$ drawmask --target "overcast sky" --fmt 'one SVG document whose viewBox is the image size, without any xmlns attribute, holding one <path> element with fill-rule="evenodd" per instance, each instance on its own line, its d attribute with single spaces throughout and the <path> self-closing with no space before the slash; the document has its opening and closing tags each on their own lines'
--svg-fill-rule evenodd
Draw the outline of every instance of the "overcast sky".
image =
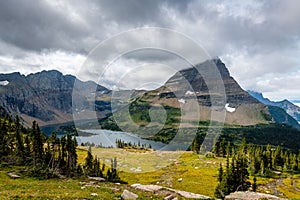
<svg viewBox="0 0 300 200">
<path fill-rule="evenodd" d="M 219 56 L 229 69 L 232 75 L 244 89 L 248 89 L 263 92 L 265 96 L 273 100 L 281 100 L 285 98 L 292 100 L 300 99 L 300 10 L 300 1 L 282 1 L 278 0 L 254 1 L 190 1 L 120 0 L 103 0 L 95 1 L 67 0 L 57 1 L 47 0 L 43 1 L 29 0 L 12 0 L 8 1 L 0 1 L 0 73 L 7 73 L 17 71 L 27 74 L 45 69 L 56 69 L 66 74 L 76 75 L 91 50 L 99 43 L 121 32 L 140 27 L 159 27 L 172 29 L 188 36 L 201 45 L 211 57 Z M 162 65 L 158 64 L 153 71 L 148 69 L 147 73 L 152 78 Z M 159 75 L 173 73 L 174 71 L 167 69 Z M 133 56 L 124 63 L 136 60 L 142 60 Z M 120 70 L 123 65 L 120 61 Z"/>
</svg>

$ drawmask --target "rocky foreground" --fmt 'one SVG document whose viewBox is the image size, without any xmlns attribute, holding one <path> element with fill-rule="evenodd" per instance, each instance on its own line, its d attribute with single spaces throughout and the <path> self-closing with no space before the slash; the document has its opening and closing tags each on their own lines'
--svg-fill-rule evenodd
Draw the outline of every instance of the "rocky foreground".
<svg viewBox="0 0 300 200">
<path fill-rule="evenodd" d="M 238 191 L 238 192 L 231 193 L 231 194 L 225 197 L 225 200 L 259 200 L 263 199 L 274 200 L 283 200 L 283 198 L 280 198 L 276 196 L 268 194 L 261 193 L 255 192 L 242 192 Z"/>
<path fill-rule="evenodd" d="M 144 185 L 136 183 L 124 188 L 122 188 L 123 190 L 123 194 L 122 192 L 121 198 L 125 200 L 134 200 L 139 198 L 139 196 L 133 192 L 138 190 L 149 193 L 153 193 L 153 195 L 164 197 L 164 200 L 177 200 L 180 196 L 180 198 L 189 199 L 212 199 L 212 197 L 180 190 L 177 190 L 170 188 L 157 185 Z M 282 200 L 284 199 L 273 195 L 247 191 L 245 192 L 238 191 L 230 194 L 225 197 L 225 200 L 259 200 L 263 199 L 278 200 Z M 97 186 L 98 179 L 94 182 L 85 183 L 87 182 L 81 182 L 82 186 L 81 189 L 85 189 L 86 187 L 90 187 Z M 122 190 L 117 185 L 121 185 L 117 182 L 114 190 L 118 191 Z M 97 193 L 93 193 L 90 195 L 94 196 L 97 196 Z M 89 179 L 92 180 L 94 179 Z"/>
</svg>

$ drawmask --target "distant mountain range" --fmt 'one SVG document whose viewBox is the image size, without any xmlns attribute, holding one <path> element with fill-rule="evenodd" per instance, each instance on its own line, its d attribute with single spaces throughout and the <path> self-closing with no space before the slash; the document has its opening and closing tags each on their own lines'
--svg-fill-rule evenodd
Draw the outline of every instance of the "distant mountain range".
<svg viewBox="0 0 300 200">
<path fill-rule="evenodd" d="M 76 77 L 69 75 L 64 75 L 60 72 L 53 70 L 49 71 L 44 71 L 26 76 L 19 74 L 21 73 L 0 74 L 0 100 L 0 106 L 4 108 L 10 115 L 20 115 L 25 125 L 30 126 L 31 122 L 35 119 L 41 126 L 45 125 L 68 122 L 73 120 L 72 111 L 72 96 L 73 88 Z M 74 91 L 78 97 L 83 99 L 87 108 L 92 107 L 89 105 L 94 105 L 94 101 L 89 100 L 89 93 L 96 92 L 103 94 L 108 93 L 111 91 L 91 81 L 83 82 L 77 79 L 77 86 L 81 88 L 80 91 Z M 102 111 L 109 110 L 109 108 L 101 107 Z M 92 91 L 96 89 L 98 91 Z M 82 111 L 86 108 L 82 108 Z M 98 108 L 96 104 L 96 109 Z"/>
<path fill-rule="evenodd" d="M 178 122 L 178 110 L 183 104 L 187 105 L 191 96 L 195 95 L 200 108 L 200 117 L 200 121 L 209 121 L 211 118 L 211 95 L 217 96 L 222 94 L 210 94 L 204 79 L 197 71 L 206 69 L 212 64 L 216 65 L 220 73 L 223 80 L 226 94 L 226 102 L 220 101 L 218 107 L 219 111 L 226 111 L 225 124 L 240 125 L 244 126 L 249 125 L 275 123 L 273 122 L 294 124 L 290 122 L 289 115 L 284 111 L 271 108 L 267 106 L 279 105 L 294 117 L 300 118 L 298 107 L 287 101 L 279 102 L 272 102 L 265 99 L 256 97 L 254 98 L 241 88 L 237 82 L 231 77 L 224 63 L 219 59 L 213 59 L 181 71 L 172 76 L 164 85 L 155 90 L 149 91 L 122 91 L 116 92 L 120 97 L 127 92 L 133 93 L 134 98 L 130 99 L 130 108 L 132 116 L 142 127 L 148 123 L 149 115 L 143 116 L 143 112 L 148 112 L 147 108 L 161 104 L 169 108 L 173 113 L 169 114 L 170 119 L 169 123 L 170 127 L 175 126 Z M 0 74 L 0 106 L 8 113 L 14 115 L 19 114 L 25 125 L 30 125 L 31 121 L 36 120 L 41 126 L 45 125 L 63 123 L 73 120 L 73 114 L 80 113 L 82 119 L 87 119 L 91 117 L 91 112 L 96 110 L 98 119 L 104 118 L 110 115 L 111 111 L 111 97 L 112 91 L 91 81 L 84 82 L 71 75 L 64 75 L 60 72 L 53 70 L 27 75 L 22 75 L 18 72 L 9 74 Z M 72 105 L 72 93 L 81 100 L 82 104 L 74 110 L 74 105 Z M 129 102 L 121 102 L 114 108 L 122 110 Z M 73 91 L 75 80 L 77 87 Z M 146 119 L 146 123 L 142 121 Z M 190 126 L 187 122 L 186 126 Z"/>
<path fill-rule="evenodd" d="M 274 106 L 282 109 L 287 113 L 299 123 L 300 121 L 300 107 L 285 99 L 286 100 L 278 101 L 279 102 L 272 101 L 267 98 L 263 97 L 262 93 L 260 93 L 253 91 L 248 90 L 248 93 L 262 103 L 269 106 Z M 293 120 L 287 120 L 291 122 L 286 122 L 289 124 L 295 126 L 295 121 Z"/>
</svg>

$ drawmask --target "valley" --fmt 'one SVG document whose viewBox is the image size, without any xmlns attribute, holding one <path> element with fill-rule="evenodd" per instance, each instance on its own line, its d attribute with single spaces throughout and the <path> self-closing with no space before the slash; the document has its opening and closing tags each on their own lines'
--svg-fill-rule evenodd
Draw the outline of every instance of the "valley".
<svg viewBox="0 0 300 200">
<path fill-rule="evenodd" d="M 80 81 L 75 76 L 63 74 L 54 70 L 41 72 L 25 76 L 18 73 L 0 74 L 1 158 L 0 172 L 1 182 L 0 195 L 2 199 L 39 199 L 43 198 L 56 199 L 120 199 L 125 190 L 133 192 L 141 199 L 163 199 L 171 195 L 170 199 L 183 199 L 188 198 L 183 194 L 214 198 L 223 198 L 237 190 L 269 194 L 282 198 L 295 199 L 300 198 L 299 150 L 300 133 L 297 119 L 299 108 L 288 101 L 274 102 L 264 99 L 262 95 L 243 90 L 231 75 L 223 62 L 219 58 L 209 60 L 178 72 L 171 77 L 161 86 L 153 90 L 124 90 L 112 91 L 92 81 Z M 223 83 L 222 87 L 215 82 L 215 76 L 206 81 L 197 71 L 209 71 L 210 65 L 215 65 L 220 73 Z M 89 177 L 102 178 L 104 182 L 92 182 Z M 139 187 L 157 187 L 157 191 L 139 189 Z M 9 177 L 10 173 L 22 176 L 15 179 Z"/>
</svg>

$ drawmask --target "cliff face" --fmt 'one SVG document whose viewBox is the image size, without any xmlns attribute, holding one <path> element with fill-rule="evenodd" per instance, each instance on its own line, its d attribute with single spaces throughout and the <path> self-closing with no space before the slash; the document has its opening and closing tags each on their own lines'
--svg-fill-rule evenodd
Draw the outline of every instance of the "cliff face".
<svg viewBox="0 0 300 200">
<path fill-rule="evenodd" d="M 64 75 L 57 71 L 53 70 L 51 71 L 44 71 L 26 76 L 19 74 L 21 73 L 0 74 L 0 81 L 6 84 L 0 85 L 0 105 L 6 109 L 8 113 L 14 115 L 18 114 L 22 117 L 24 121 L 29 123 L 33 120 L 37 120 L 42 125 L 54 123 L 60 123 L 68 121 L 72 121 L 72 95 L 74 83 L 76 79 L 74 76 L 68 75 Z M 93 88 L 96 88 L 100 91 L 109 91 L 105 88 L 100 86 L 97 87 L 96 83 L 90 82 L 84 82 L 78 81 L 81 88 L 85 93 L 78 92 L 77 95 L 82 95 L 82 98 L 86 100 L 87 104 L 89 103 L 86 92 L 92 92 Z"/>
<path fill-rule="evenodd" d="M 169 88 L 173 88 L 173 90 L 187 90 L 188 86 L 187 85 L 187 81 L 191 85 L 199 100 L 199 104 L 205 106 L 211 106 L 210 96 L 215 94 L 210 94 L 207 86 L 206 81 L 211 81 L 210 84 L 214 87 L 218 87 L 217 83 L 218 84 L 224 84 L 225 91 L 226 95 L 226 102 L 232 107 L 237 107 L 243 104 L 259 104 L 259 102 L 240 87 L 238 83 L 231 77 L 228 70 L 223 62 L 219 59 L 213 59 L 197 65 L 195 67 L 183 70 L 177 73 L 166 82 L 165 86 Z M 223 82 L 218 82 L 214 83 L 215 80 L 210 80 L 210 79 L 219 78 L 215 75 L 211 75 L 211 77 L 206 77 L 205 79 L 201 76 L 201 72 L 205 72 L 206 68 L 212 67 L 212 64 L 216 66 L 221 76 Z"/>
<path fill-rule="evenodd" d="M 219 111 L 226 109 L 226 116 L 225 123 L 241 125 L 251 125 L 261 123 L 267 123 L 272 120 L 268 108 L 250 95 L 240 87 L 238 83 L 231 77 L 229 72 L 224 63 L 219 59 L 213 59 L 197 65 L 194 67 L 182 70 L 177 73 L 166 82 L 165 85 L 154 91 L 150 92 L 143 97 L 148 101 L 153 103 L 158 102 L 175 107 L 180 107 L 180 105 L 185 104 L 192 98 L 196 97 L 200 107 L 200 120 L 210 120 L 212 107 L 210 106 L 216 106 Z M 212 65 L 216 66 L 218 71 L 219 75 L 214 75 L 215 72 L 211 73 L 209 69 Z M 223 93 L 217 91 L 222 91 L 215 88 L 225 88 Z M 208 84 L 210 88 L 214 88 L 215 89 L 209 91 Z M 214 97 L 214 101 L 212 103 L 212 96 Z M 202 71 L 205 76 L 205 79 L 202 75 Z M 159 94 L 159 96 L 155 96 L 155 94 Z M 223 80 L 216 80 L 221 78 Z M 206 74 L 211 75 L 209 76 L 205 75 Z"/>
</svg>

